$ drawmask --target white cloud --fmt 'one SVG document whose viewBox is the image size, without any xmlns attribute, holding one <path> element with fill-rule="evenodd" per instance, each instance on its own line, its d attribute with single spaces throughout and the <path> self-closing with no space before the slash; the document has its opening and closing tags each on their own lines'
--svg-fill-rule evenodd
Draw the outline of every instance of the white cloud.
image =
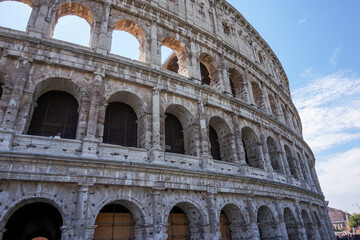
<svg viewBox="0 0 360 240">
<path fill-rule="evenodd" d="M 351 213 L 356 212 L 360 212 L 360 209 L 356 208 L 355 204 L 360 204 L 360 188 L 359 183 L 360 169 L 359 165 L 360 161 L 360 148 L 355 148 L 345 152 L 326 157 L 326 161 L 318 161 L 316 166 L 319 178 L 322 188 L 327 200 L 331 201 L 330 202 L 329 206 L 349 211 Z"/>
<path fill-rule="evenodd" d="M 307 22 L 307 18 L 303 18 L 299 20 L 298 24 L 301 24 L 305 22 L 306 20 Z"/>
<path fill-rule="evenodd" d="M 335 67 L 337 64 L 338 56 L 340 52 L 341 48 L 342 47 L 339 47 L 335 49 L 332 53 L 330 57 L 329 62 L 330 66 Z"/>
<path fill-rule="evenodd" d="M 360 77 L 352 76 L 350 72 L 338 72 L 338 73 L 320 77 L 316 79 L 306 86 L 294 91 L 294 100 L 295 104 L 298 108 L 302 121 L 304 130 L 303 134 L 305 139 L 313 149 L 315 153 L 341 144 L 360 139 Z"/>
</svg>

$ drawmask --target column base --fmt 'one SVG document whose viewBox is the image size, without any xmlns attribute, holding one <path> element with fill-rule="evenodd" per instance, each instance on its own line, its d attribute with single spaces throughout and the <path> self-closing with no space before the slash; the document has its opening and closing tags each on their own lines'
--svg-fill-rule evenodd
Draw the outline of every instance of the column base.
<svg viewBox="0 0 360 240">
<path fill-rule="evenodd" d="M 81 156 L 84 157 L 96 158 L 98 153 L 98 145 L 100 142 L 99 140 L 95 139 L 88 138 L 84 138 L 83 142 L 82 143 L 82 152 Z"/>
<path fill-rule="evenodd" d="M 6 150 L 8 151 L 12 149 L 12 145 L 15 134 L 16 133 L 12 130 L 0 129 L 0 150 Z"/>
</svg>

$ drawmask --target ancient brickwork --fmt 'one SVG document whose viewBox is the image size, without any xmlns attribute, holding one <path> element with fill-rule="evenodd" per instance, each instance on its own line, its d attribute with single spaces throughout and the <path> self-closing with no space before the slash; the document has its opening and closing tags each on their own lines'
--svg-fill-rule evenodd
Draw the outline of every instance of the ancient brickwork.
<svg viewBox="0 0 360 240">
<path fill-rule="evenodd" d="M 185 214 L 188 239 L 284 239 L 323 240 L 334 239 L 325 201 L 317 178 L 313 153 L 303 139 L 300 117 L 291 99 L 288 80 L 280 62 L 267 44 L 237 10 L 223 0 L 170 0 L 102 1 L 24 0 L 32 9 L 26 32 L 0 27 L 0 80 L 2 92 L 0 102 L 0 239 L 9 239 L 16 216 L 29 206 L 35 209 L 45 206 L 60 215 L 53 222 L 59 236 L 41 235 L 49 239 L 92 239 L 99 226 L 97 216 L 107 213 L 106 206 L 120 205 L 127 210 L 118 210 L 133 217 L 132 239 L 169 239 L 170 217 Z M 41 135 L 46 130 L 33 129 L 32 121 L 36 123 L 35 109 L 40 107 L 39 99 L 49 93 L 56 94 L 66 92 L 78 104 L 76 130 L 73 138 L 65 137 L 66 127 L 57 135 Z M 110 113 L 106 110 L 110 103 L 122 103 L 131 108 L 136 116 L 136 147 L 104 142 L 104 131 L 111 135 L 111 127 L 123 128 L 109 123 Z M 51 38 L 58 20 L 66 15 L 76 15 L 86 20 L 92 29 L 89 48 Z M 125 31 L 133 35 L 139 42 L 140 59 L 135 61 L 111 53 L 112 33 L 116 30 Z M 166 46 L 174 51 L 172 64 L 161 66 L 161 46 Z M 172 117 L 178 120 L 182 129 L 169 133 L 168 124 L 179 125 Z M 32 231 L 41 225 L 23 223 Z M 167 66 L 175 67 L 177 58 L 178 72 L 167 70 Z M 220 216 L 228 221 L 228 225 L 220 224 Z M 216 131 L 211 134 L 215 140 L 209 137 L 210 127 Z M 223 235 L 224 226 L 231 235 Z M 38 120 L 39 124 L 44 124 L 45 120 Z M 56 124 L 55 119 L 46 121 Z"/>
</svg>

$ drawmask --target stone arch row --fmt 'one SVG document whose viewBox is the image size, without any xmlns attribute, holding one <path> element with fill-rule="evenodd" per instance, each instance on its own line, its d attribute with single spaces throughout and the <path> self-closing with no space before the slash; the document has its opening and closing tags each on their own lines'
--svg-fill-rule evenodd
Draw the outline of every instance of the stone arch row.
<svg viewBox="0 0 360 240">
<path fill-rule="evenodd" d="M 189 44 L 188 40 L 182 40 L 178 37 L 170 32 L 165 32 L 165 37 L 157 36 L 161 40 L 159 45 L 168 47 L 174 51 L 173 55 L 162 67 L 186 77 L 191 77 L 199 80 L 201 84 L 208 85 L 223 92 L 231 94 L 235 97 L 249 104 L 253 104 L 257 108 L 272 116 L 279 121 L 282 122 L 299 134 L 302 132 L 301 123 L 296 112 L 294 112 L 290 106 L 280 99 L 279 95 L 267 89 L 248 73 L 234 66 L 230 67 L 220 61 L 216 60 L 219 57 L 214 56 L 206 49 L 198 49 L 199 54 L 189 53 L 192 48 Z M 90 47 L 95 48 L 99 48 L 94 41 L 99 41 L 103 37 L 102 42 L 107 43 L 106 51 L 110 51 L 111 40 L 105 36 L 111 36 L 112 30 L 120 30 L 125 31 L 133 35 L 139 41 L 140 47 L 140 61 L 151 63 L 158 62 L 159 55 L 152 60 L 150 56 L 150 41 L 151 29 L 147 29 L 142 27 L 145 23 L 135 20 L 126 14 L 118 20 L 114 20 L 112 16 L 106 19 L 109 26 L 100 26 L 104 32 L 102 37 L 99 35 L 90 40 L 94 43 Z M 53 23 L 47 27 L 48 36 L 52 36 L 52 33 L 57 22 L 60 17 L 68 15 L 76 15 L 86 20 L 91 27 L 93 34 L 95 28 L 102 16 L 96 16 L 94 11 L 90 10 L 94 7 L 90 4 L 74 2 L 58 2 L 49 8 L 46 20 Z M 106 6 L 106 11 L 111 12 L 110 6 Z M 29 27 L 34 20 L 29 21 Z M 46 28 L 41 30 L 46 32 Z M 109 13 L 111 16 L 116 15 Z M 224 70 L 219 70 L 224 67 Z M 28 4 L 31 2 L 24 2 Z"/>
<path fill-rule="evenodd" d="M 63 208 L 62 204 L 45 197 L 38 197 L 19 201 L 4 213 L 0 227 L 0 240 L 21 239 L 32 239 L 41 238 L 57 240 L 64 239 L 70 239 L 74 237 L 90 239 L 115 239 L 119 238 L 134 239 L 209 239 L 210 235 L 214 239 L 283 239 L 294 240 L 298 239 L 309 240 L 324 240 L 329 239 L 329 233 L 323 218 L 323 213 L 314 206 L 308 208 L 302 205 L 276 202 L 271 204 L 253 204 L 251 197 L 247 199 L 241 204 L 231 203 L 216 204 L 213 208 L 207 208 L 192 201 L 180 200 L 168 205 L 160 204 L 161 208 L 156 207 L 152 210 L 143 207 L 139 201 L 128 197 L 103 201 L 96 204 L 96 208 L 86 223 L 86 228 L 91 230 L 83 231 L 84 224 L 77 224 L 69 215 L 67 209 Z M 212 202 L 215 198 L 209 197 L 208 202 Z M 160 205 L 156 201 L 154 205 Z"/>
<path fill-rule="evenodd" d="M 276 134 L 269 133 L 268 135 L 260 134 L 260 129 L 244 122 L 240 125 L 237 116 L 233 119 L 225 114 L 213 113 L 201 114 L 203 107 L 189 104 L 184 105 L 179 97 L 169 102 L 165 93 L 160 97 L 158 92 L 159 102 L 159 129 L 151 129 L 151 121 L 155 118 L 153 110 L 149 109 L 154 99 L 150 99 L 145 92 L 140 98 L 136 92 L 126 87 L 117 90 L 100 99 L 97 115 L 90 116 L 92 110 L 86 96 L 85 89 L 81 89 L 74 81 L 61 78 L 51 78 L 37 81 L 30 89 L 34 94 L 27 97 L 27 101 L 29 112 L 23 114 L 27 117 L 27 121 L 15 127 L 17 131 L 32 135 L 48 136 L 81 140 L 89 134 L 105 143 L 150 149 L 157 143 L 151 142 L 152 136 L 147 133 L 151 132 L 155 135 L 161 135 L 157 146 L 165 151 L 200 157 L 200 153 L 198 149 L 202 147 L 202 154 L 216 160 L 221 160 L 294 177 L 304 181 L 311 186 L 317 185 L 316 177 L 308 155 L 293 145 L 282 142 Z M 7 103 L 9 91 L 2 99 L 1 103 Z M 94 81 L 102 81 L 102 76 L 95 75 Z M 66 116 L 62 123 L 57 116 Z M 95 118 L 92 126 L 89 118 Z M 45 116 L 49 118 L 49 122 L 45 123 Z M 49 108 L 50 104 L 59 104 Z M 87 111 L 90 111 L 89 115 L 85 116 Z M 201 123 L 203 118 L 205 124 Z M 59 109 L 63 111 L 59 114 Z"/>
</svg>

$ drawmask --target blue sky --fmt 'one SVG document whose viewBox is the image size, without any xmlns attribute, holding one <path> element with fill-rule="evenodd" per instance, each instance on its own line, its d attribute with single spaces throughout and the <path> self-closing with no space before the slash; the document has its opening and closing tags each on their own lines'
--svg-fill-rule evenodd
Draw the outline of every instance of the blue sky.
<svg viewBox="0 0 360 240">
<path fill-rule="evenodd" d="M 316 166 L 319 177 L 326 199 L 330 202 L 330 206 L 352 212 L 360 212 L 360 199 L 360 63 L 358 59 L 360 55 L 360 0 L 354 0 L 256 0 L 228 0 L 250 22 L 274 51 L 280 60 L 289 78 L 293 101 L 297 107 L 302 120 L 305 139 L 313 150 L 316 157 Z M 54 38 L 66 40 L 69 36 L 74 38 L 80 44 L 88 46 L 90 28 L 85 21 L 76 17 L 68 16 L 60 19 L 55 31 Z M 30 12 L 26 10 L 26 5 L 14 2 L 0 2 L 0 25 L 18 29 L 25 29 L 27 16 Z M 114 39 L 117 45 L 112 46 L 112 52 L 132 58 L 137 59 L 136 55 L 129 55 L 121 49 L 121 39 L 124 39 L 124 33 L 115 32 Z M 127 41 L 127 49 L 138 49 L 137 41 L 131 41 L 135 45 L 129 46 Z M 164 50 L 164 59 L 171 53 Z M 14 26 L 22 22 L 26 22 L 21 26 Z"/>
</svg>

